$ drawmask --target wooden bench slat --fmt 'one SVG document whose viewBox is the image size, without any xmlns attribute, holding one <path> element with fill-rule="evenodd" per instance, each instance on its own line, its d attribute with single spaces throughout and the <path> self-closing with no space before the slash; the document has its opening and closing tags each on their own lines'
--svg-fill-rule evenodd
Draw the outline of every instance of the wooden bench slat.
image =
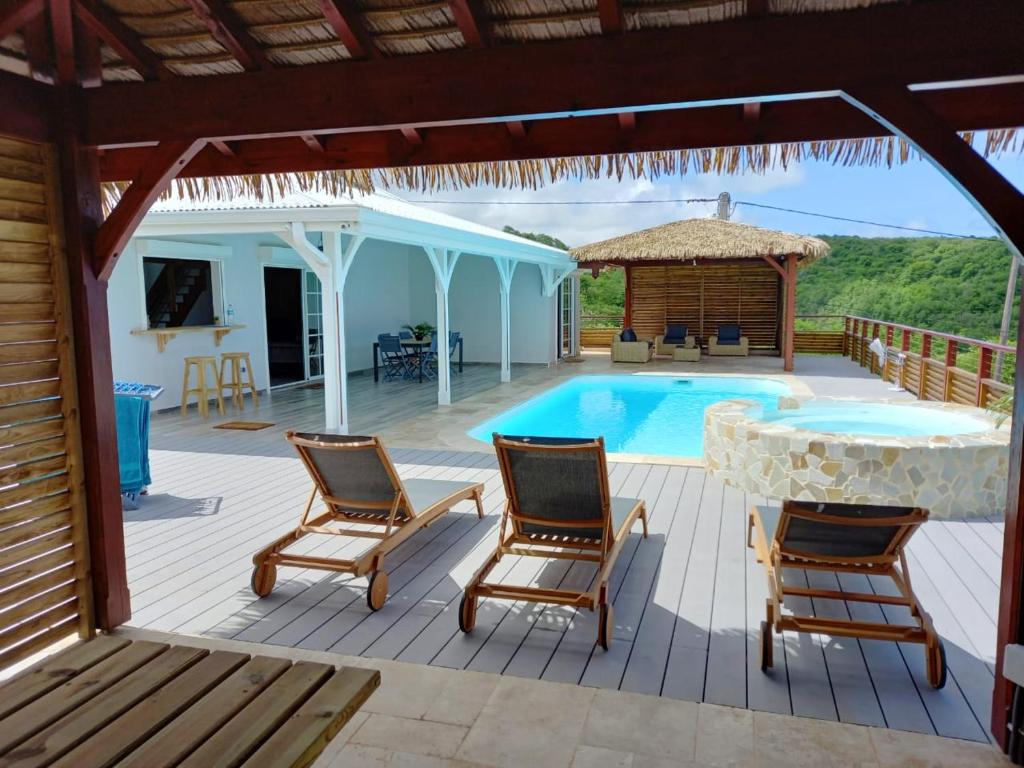
<svg viewBox="0 0 1024 768">
<path fill-rule="evenodd" d="M 87 642 L 79 643 L 49 658 L 13 678 L 0 687 L 0 720 L 112 655 L 125 647 L 131 642 L 127 639 L 102 636 Z"/>
<path fill-rule="evenodd" d="M 106 690 L 131 673 L 168 649 L 168 645 L 142 641 L 137 641 L 98 663 L 0 721 L 0 755 L 5 754 L 18 744 L 23 742 L 65 715 Z"/>
<path fill-rule="evenodd" d="M 181 763 L 180 768 L 233 768 L 246 759 L 326 681 L 334 672 L 333 666 L 308 662 L 297 662 L 252 702 L 243 709 Z"/>
<path fill-rule="evenodd" d="M 380 684 L 380 673 L 376 670 L 344 667 L 339 670 L 301 706 L 297 712 L 270 736 L 251 758 L 244 763 L 245 768 L 269 768 L 273 766 L 290 766 L 294 768 L 304 768 L 312 763 L 328 743 L 345 725 Z"/>
<path fill-rule="evenodd" d="M 284 673 L 291 666 L 287 660 L 268 657 L 255 657 L 148 741 L 125 758 L 118 764 L 119 768 L 168 768 L 175 766 Z"/>
<path fill-rule="evenodd" d="M 1 768 L 41 768 L 48 765 L 88 739 L 105 726 L 187 671 L 209 654 L 208 650 L 184 646 L 174 646 L 137 669 L 100 694 L 70 712 L 0 758 Z M 87 762 L 79 765 L 93 765 Z"/>
<path fill-rule="evenodd" d="M 111 766 L 145 741 L 211 690 L 250 659 L 247 654 L 215 651 L 94 734 L 89 739 L 66 754 L 53 764 L 53 768 L 80 768 L 85 765 L 94 768 L 104 768 Z"/>
</svg>

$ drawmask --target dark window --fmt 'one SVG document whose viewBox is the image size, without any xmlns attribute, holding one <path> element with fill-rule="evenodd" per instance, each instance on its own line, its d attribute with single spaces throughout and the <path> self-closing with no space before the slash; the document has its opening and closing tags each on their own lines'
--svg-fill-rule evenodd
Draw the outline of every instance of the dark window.
<svg viewBox="0 0 1024 768">
<path fill-rule="evenodd" d="M 187 259 L 143 258 L 143 266 L 147 313 L 150 328 L 166 328 L 209 325 L 215 324 L 212 270 L 211 262 Z"/>
</svg>

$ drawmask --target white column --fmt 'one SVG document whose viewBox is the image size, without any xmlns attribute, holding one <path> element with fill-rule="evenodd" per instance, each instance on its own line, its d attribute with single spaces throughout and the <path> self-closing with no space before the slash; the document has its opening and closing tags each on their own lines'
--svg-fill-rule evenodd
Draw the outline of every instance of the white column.
<svg viewBox="0 0 1024 768">
<path fill-rule="evenodd" d="M 347 370 L 345 358 L 345 340 L 343 295 L 348 273 L 356 253 L 364 240 L 363 236 L 353 236 L 344 244 L 339 231 L 323 232 L 324 248 L 322 252 L 309 241 L 302 223 L 294 222 L 287 234 L 282 236 L 302 257 L 321 282 L 324 349 L 324 376 L 325 422 L 326 429 L 344 434 L 348 433 L 347 384 Z"/>
<path fill-rule="evenodd" d="M 512 259 L 496 258 L 494 260 L 499 273 L 501 346 L 500 351 L 500 380 L 505 383 L 510 381 L 511 334 L 510 329 L 510 293 L 513 274 L 518 262 Z"/>
<path fill-rule="evenodd" d="M 423 246 L 434 270 L 437 317 L 437 349 L 438 405 L 449 405 L 451 401 L 450 363 L 449 348 L 449 319 L 448 294 L 452 275 L 460 253 L 448 249 Z"/>
</svg>

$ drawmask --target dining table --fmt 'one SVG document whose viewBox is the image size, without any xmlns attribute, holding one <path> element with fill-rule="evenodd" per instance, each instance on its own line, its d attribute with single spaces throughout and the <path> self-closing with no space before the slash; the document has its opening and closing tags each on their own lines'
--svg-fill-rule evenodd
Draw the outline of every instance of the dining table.
<svg viewBox="0 0 1024 768">
<path fill-rule="evenodd" d="M 418 379 L 421 384 L 424 380 L 425 356 L 421 353 L 426 349 L 430 349 L 431 339 L 404 338 L 399 340 L 403 348 L 417 354 Z M 374 341 L 372 345 L 373 369 L 373 377 L 375 383 L 379 381 L 380 355 L 378 342 Z M 458 372 L 462 374 L 464 357 L 463 350 L 463 338 L 460 334 L 457 343 L 458 356 L 457 360 Z"/>
</svg>

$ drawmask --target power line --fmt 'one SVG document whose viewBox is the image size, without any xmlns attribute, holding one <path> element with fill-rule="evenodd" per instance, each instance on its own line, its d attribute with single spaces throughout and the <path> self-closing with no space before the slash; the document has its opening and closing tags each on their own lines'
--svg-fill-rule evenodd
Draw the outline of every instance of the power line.
<svg viewBox="0 0 1024 768">
<path fill-rule="evenodd" d="M 414 201 L 418 205 L 494 205 L 517 206 L 562 206 L 684 204 L 709 203 L 717 202 L 717 198 L 659 198 L 638 200 L 568 200 L 564 201 L 536 200 L 422 200 Z M 746 201 L 733 201 L 735 206 L 746 206 L 848 223 L 854 223 L 890 229 L 961 239 L 998 239 L 993 236 L 984 236 L 954 233 L 943 231 L 853 218 Z"/>
</svg>

